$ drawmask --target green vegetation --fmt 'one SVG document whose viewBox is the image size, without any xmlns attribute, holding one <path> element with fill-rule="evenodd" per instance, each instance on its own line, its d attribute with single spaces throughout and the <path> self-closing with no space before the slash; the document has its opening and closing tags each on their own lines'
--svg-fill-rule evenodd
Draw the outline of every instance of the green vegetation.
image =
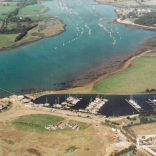
<svg viewBox="0 0 156 156">
<path fill-rule="evenodd" d="M 149 123 L 156 122 L 156 112 L 152 111 L 154 112 L 143 112 L 139 115 L 140 121 L 140 123 Z"/>
<path fill-rule="evenodd" d="M 31 130 L 33 129 L 37 131 L 44 132 L 42 131 L 46 131 L 45 126 L 46 126 L 50 124 L 55 124 L 59 122 L 64 120 L 64 118 L 56 116 L 43 114 L 36 114 L 38 115 L 33 115 L 23 116 L 13 122 L 14 125 L 20 128 L 26 129 L 27 130 L 31 129 Z"/>
<path fill-rule="evenodd" d="M 23 15 L 26 14 L 37 14 L 42 12 L 43 8 L 43 6 L 37 4 L 35 5 L 29 5 L 21 9 L 19 13 Z"/>
<path fill-rule="evenodd" d="M 78 149 L 79 149 L 79 147 L 73 146 L 69 146 L 65 151 L 65 153 L 69 153 L 73 152 Z"/>
<path fill-rule="evenodd" d="M 46 21 L 51 19 L 55 17 L 52 16 L 32 16 L 29 18 L 33 21 L 42 21 L 42 20 Z"/>
<path fill-rule="evenodd" d="M 156 54 L 155 52 L 144 55 L 143 57 L 137 58 L 133 61 L 132 67 L 131 67 L 126 70 L 108 78 L 105 80 L 95 85 L 94 88 L 97 92 L 106 93 L 122 93 L 126 94 L 131 93 L 141 93 L 146 91 L 147 90 L 152 90 L 156 89 L 156 60 Z"/>
<path fill-rule="evenodd" d="M 0 47 L 5 47 L 13 45 L 16 37 L 18 35 L 16 34 L 0 34 Z"/>
<path fill-rule="evenodd" d="M 7 4 L 4 5 L 0 4 L 0 39 L 4 37 L 4 39 L 0 41 L 0 48 L 5 47 L 13 46 L 14 45 L 19 45 L 15 43 L 19 41 L 21 40 L 27 35 L 29 31 L 38 26 L 40 21 L 46 21 L 50 18 L 49 16 L 45 17 L 41 16 L 42 15 L 38 16 L 38 14 L 45 10 L 46 8 L 39 4 L 37 0 L 19 0 L 15 1 L 7 1 Z M 42 37 L 43 35 L 42 36 L 40 35 L 39 37 Z"/>
<path fill-rule="evenodd" d="M 136 24 L 149 26 L 153 26 L 154 28 L 156 21 L 156 12 L 151 12 L 153 13 L 149 13 L 145 15 L 140 17 L 133 22 Z"/>
<path fill-rule="evenodd" d="M 4 15 L 8 14 L 16 9 L 18 7 L 15 5 L 0 5 L 0 15 Z"/>
<path fill-rule="evenodd" d="M 0 21 L 4 20 L 4 19 L 10 12 L 14 11 L 17 7 L 15 4 L 11 4 L 9 5 L 0 5 Z"/>
<path fill-rule="evenodd" d="M 5 15 L 1 15 L 0 13 L 0 21 L 5 20 L 3 19 L 7 16 Z"/>
</svg>

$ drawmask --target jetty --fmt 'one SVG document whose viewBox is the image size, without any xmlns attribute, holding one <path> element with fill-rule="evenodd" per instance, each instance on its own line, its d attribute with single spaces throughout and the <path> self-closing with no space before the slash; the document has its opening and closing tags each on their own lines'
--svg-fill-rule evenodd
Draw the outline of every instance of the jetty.
<svg viewBox="0 0 156 156">
<path fill-rule="evenodd" d="M 54 108 L 58 108 L 69 109 L 77 104 L 81 99 L 76 97 L 70 96 L 68 97 L 67 97 L 65 101 L 61 103 L 59 103 L 59 102 L 53 105 Z M 59 101 L 59 100 L 58 99 L 58 101 Z"/>
<path fill-rule="evenodd" d="M 97 114 L 101 107 L 105 104 L 107 103 L 105 102 L 109 101 L 107 99 L 99 98 L 95 98 L 95 100 L 89 103 L 89 104 L 86 108 L 87 111 L 94 114 Z"/>
</svg>

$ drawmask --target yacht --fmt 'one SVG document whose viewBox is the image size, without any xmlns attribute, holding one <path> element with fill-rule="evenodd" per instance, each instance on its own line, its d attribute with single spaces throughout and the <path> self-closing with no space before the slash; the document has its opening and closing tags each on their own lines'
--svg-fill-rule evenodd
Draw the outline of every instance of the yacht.
<svg viewBox="0 0 156 156">
<path fill-rule="evenodd" d="M 154 104 L 156 104 L 156 100 L 154 96 L 154 99 L 150 100 L 152 99 L 148 99 L 148 102 Z"/>
<path fill-rule="evenodd" d="M 132 97 L 130 99 L 126 99 L 127 102 L 134 108 L 139 112 L 140 112 L 142 108 L 141 107 Z"/>
<path fill-rule="evenodd" d="M 46 103 L 43 105 L 47 107 L 51 104 L 49 104 L 46 96 Z"/>
</svg>

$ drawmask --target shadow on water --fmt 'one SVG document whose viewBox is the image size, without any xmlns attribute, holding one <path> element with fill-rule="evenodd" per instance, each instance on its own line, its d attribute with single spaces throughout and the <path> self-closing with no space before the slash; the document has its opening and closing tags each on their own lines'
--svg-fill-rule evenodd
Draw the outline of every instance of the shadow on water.
<svg viewBox="0 0 156 156">
<path fill-rule="evenodd" d="M 70 95 L 81 99 L 76 105 L 71 107 L 70 109 L 73 110 L 85 110 L 85 109 L 89 104 L 92 100 L 93 102 L 96 97 L 103 98 L 109 99 L 108 100 L 108 102 L 102 106 L 100 110 L 99 109 L 99 114 L 107 116 L 119 116 L 136 114 L 138 113 L 131 105 L 126 102 L 127 101 L 125 100 L 130 98 L 130 96 L 113 96 L 115 95 L 109 96 L 93 94 L 79 94 L 77 95 L 75 94 Z M 54 104 L 60 104 L 65 101 L 67 97 L 71 96 L 69 95 L 65 94 L 61 94 L 55 95 L 52 94 L 48 95 L 42 96 L 34 100 L 33 102 L 37 104 L 42 104 L 49 103 L 51 108 Z M 133 96 L 133 98 L 142 108 L 144 111 L 148 111 L 153 109 L 151 105 L 149 105 L 148 101 L 147 103 L 148 99 L 154 99 L 154 96 L 156 95 L 137 95 Z"/>
</svg>

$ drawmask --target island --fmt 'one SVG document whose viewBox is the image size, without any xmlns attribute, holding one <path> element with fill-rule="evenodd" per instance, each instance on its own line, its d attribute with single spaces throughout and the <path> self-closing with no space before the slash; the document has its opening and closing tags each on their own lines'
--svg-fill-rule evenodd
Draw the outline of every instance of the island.
<svg viewBox="0 0 156 156">
<path fill-rule="evenodd" d="M 45 15 L 44 16 L 44 12 L 48 11 L 48 8 L 43 5 L 42 6 L 42 1 L 34 0 L 25 0 L 19 1 L 13 0 L 15 1 L 11 1 L 3 0 L 5 1 L 0 1 L 0 50 L 4 49 L 11 48 L 19 46 L 39 40 L 43 38 L 44 38 L 57 35 L 65 31 L 65 25 L 62 20 L 61 20 L 56 17 Z"/>
</svg>

